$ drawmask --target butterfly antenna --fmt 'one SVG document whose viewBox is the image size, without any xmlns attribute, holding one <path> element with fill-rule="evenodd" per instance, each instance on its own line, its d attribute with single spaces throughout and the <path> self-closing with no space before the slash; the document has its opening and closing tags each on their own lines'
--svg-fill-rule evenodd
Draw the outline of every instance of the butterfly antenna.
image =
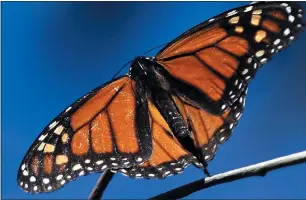
<svg viewBox="0 0 306 200">
<path fill-rule="evenodd" d="M 145 51 L 144 56 L 150 52 L 156 49 L 166 45 L 167 43 L 168 45 L 168 42 L 161 45 L 157 46 L 153 48 L 152 48 L 146 52 Z"/>
<path fill-rule="evenodd" d="M 112 79 L 116 78 L 116 77 L 122 70 L 123 69 L 130 63 L 134 60 L 132 60 L 128 62 L 121 67 L 112 78 Z M 164 43 L 164 44 L 157 46 L 151 49 L 144 53 L 144 56 L 150 52 L 167 44 L 169 43 Z"/>
<path fill-rule="evenodd" d="M 117 75 L 129 64 L 134 60 L 132 60 L 128 62 L 121 67 L 112 78 L 112 79 L 116 78 Z"/>
</svg>

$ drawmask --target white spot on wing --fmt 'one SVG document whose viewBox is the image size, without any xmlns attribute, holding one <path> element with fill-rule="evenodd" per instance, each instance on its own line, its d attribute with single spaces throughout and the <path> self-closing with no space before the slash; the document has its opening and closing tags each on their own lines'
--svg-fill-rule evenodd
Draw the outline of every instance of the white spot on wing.
<svg viewBox="0 0 306 200">
<path fill-rule="evenodd" d="M 294 23 L 295 17 L 292 15 L 291 15 L 288 17 L 288 21 L 292 23 L 293 21 Z"/>
<path fill-rule="evenodd" d="M 98 165 L 99 165 L 103 163 L 105 161 L 102 160 L 100 160 L 95 163 Z"/>
<path fill-rule="evenodd" d="M 43 183 L 45 184 L 47 184 L 51 181 L 47 178 L 43 178 Z"/>
<path fill-rule="evenodd" d="M 244 12 L 248 12 L 252 10 L 253 6 L 248 6 L 245 10 Z"/>
<path fill-rule="evenodd" d="M 30 177 L 30 182 L 35 182 L 36 180 L 37 179 L 33 176 Z"/>
<path fill-rule="evenodd" d="M 69 107 L 64 111 L 67 112 L 73 107 Z"/>
<path fill-rule="evenodd" d="M 261 51 L 257 51 L 255 55 L 257 56 L 255 57 L 260 57 L 264 55 L 265 51 L 263 50 L 259 50 Z"/>
<path fill-rule="evenodd" d="M 56 177 L 57 180 L 61 180 L 63 177 L 63 175 L 61 174 Z"/>
<path fill-rule="evenodd" d="M 252 57 L 250 57 L 249 59 L 248 57 L 247 63 L 251 63 L 252 61 Z"/>
<path fill-rule="evenodd" d="M 259 62 L 264 63 L 268 60 L 266 58 L 262 58 L 264 59 L 260 59 L 262 60 Z"/>
<path fill-rule="evenodd" d="M 44 135 L 41 135 L 38 140 L 41 141 L 42 141 L 47 137 L 48 133 Z"/>
<path fill-rule="evenodd" d="M 280 39 L 276 39 L 273 43 L 275 45 L 279 44 L 281 40 Z"/>
<path fill-rule="evenodd" d="M 28 174 L 29 174 L 27 170 L 24 170 L 23 173 L 24 176 L 28 176 Z"/>
<path fill-rule="evenodd" d="M 289 5 L 286 3 L 282 3 L 281 6 L 286 7 Z"/>
<path fill-rule="evenodd" d="M 228 17 L 234 15 L 238 13 L 236 10 L 234 10 L 232 11 L 228 13 L 227 13 L 226 17 Z"/>
<path fill-rule="evenodd" d="M 288 27 L 286 30 L 285 28 L 284 35 L 286 36 L 290 34 L 290 29 Z"/>
<path fill-rule="evenodd" d="M 72 170 L 75 171 L 82 168 L 81 164 L 77 164 L 73 166 Z"/>
<path fill-rule="evenodd" d="M 51 129 L 57 125 L 58 123 L 58 121 L 56 121 L 52 122 L 49 126 L 49 129 Z"/>
<path fill-rule="evenodd" d="M 221 143 L 225 138 L 224 136 L 220 138 Z"/>
<path fill-rule="evenodd" d="M 244 69 L 242 72 L 242 75 L 245 75 L 248 71 L 248 69 Z"/>
<path fill-rule="evenodd" d="M 38 149 L 36 150 L 41 151 L 44 149 L 45 143 L 43 141 L 38 148 Z"/>
</svg>

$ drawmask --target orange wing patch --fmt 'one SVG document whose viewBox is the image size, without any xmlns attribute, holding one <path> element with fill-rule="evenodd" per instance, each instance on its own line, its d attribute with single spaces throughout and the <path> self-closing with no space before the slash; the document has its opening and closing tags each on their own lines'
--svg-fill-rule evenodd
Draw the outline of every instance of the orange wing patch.
<svg viewBox="0 0 306 200">
<path fill-rule="evenodd" d="M 248 42 L 247 40 L 240 37 L 235 36 L 231 36 L 227 38 L 218 43 L 217 46 L 220 47 L 225 50 L 229 52 L 238 56 L 242 56 L 246 54 L 248 52 L 249 46 Z"/>
<path fill-rule="evenodd" d="M 152 122 L 152 154 L 150 158 L 145 162 L 140 165 L 132 167 L 128 169 L 122 169 L 118 171 L 123 174 L 135 178 L 164 178 L 174 174 L 181 173 L 184 168 L 193 160 L 196 162 L 195 158 L 192 157 L 189 152 L 184 149 L 179 143 L 173 134 L 165 120 L 154 105 L 149 101 L 149 106 L 150 114 Z"/>
<path fill-rule="evenodd" d="M 122 86 L 127 83 L 129 79 L 128 77 L 124 77 L 124 78 L 119 79 L 111 84 L 108 85 L 101 90 L 93 97 L 89 100 L 77 111 L 71 116 L 71 125 L 74 130 L 78 129 L 80 127 L 85 124 L 89 121 L 92 120 L 97 113 L 101 112 L 102 109 L 105 108 L 110 101 Z"/>
<path fill-rule="evenodd" d="M 45 155 L 44 158 L 43 163 L 44 171 L 45 173 L 50 175 L 52 171 L 53 167 L 53 156 L 51 155 Z"/>
<path fill-rule="evenodd" d="M 212 45 L 222 39 L 226 37 L 227 33 L 224 29 L 217 26 L 212 28 L 204 29 L 188 36 L 176 42 L 170 46 L 164 51 L 160 54 L 156 56 L 157 60 L 162 60 L 171 57 L 176 56 L 181 54 L 194 52 L 202 48 L 208 47 L 208 46 Z"/>
<path fill-rule="evenodd" d="M 92 125 L 91 132 L 92 130 L 91 137 L 92 147 L 94 152 L 99 154 L 104 153 L 111 153 L 113 150 L 113 145 L 110 125 L 108 119 L 106 112 L 102 112 L 104 113 L 101 113 L 93 120 Z"/>
<path fill-rule="evenodd" d="M 272 32 L 280 32 L 281 29 L 280 29 L 279 25 L 271 20 L 263 20 L 262 24 L 260 25 L 263 27 L 268 30 Z"/>
<path fill-rule="evenodd" d="M 205 93 L 210 95 L 213 100 L 218 100 L 222 97 L 225 86 L 225 82 L 221 79 L 220 79 L 205 65 L 197 58 L 193 56 L 186 56 L 164 62 L 162 63 L 170 73 L 173 76 L 201 90 Z"/>
<path fill-rule="evenodd" d="M 210 47 L 199 52 L 197 54 L 201 59 L 215 70 L 225 77 L 228 78 L 232 77 L 236 70 L 237 70 L 239 62 L 233 57 L 226 53 L 221 51 L 218 49 L 214 47 Z"/>
<path fill-rule="evenodd" d="M 111 125 L 114 132 L 115 140 L 118 148 L 121 152 L 130 153 L 134 153 L 139 151 L 136 134 L 135 111 L 136 102 L 133 91 L 132 87 L 136 88 L 133 81 L 132 85 L 126 85 L 120 92 L 116 97 L 110 104 L 107 110 L 109 114 L 110 120 Z"/>
<path fill-rule="evenodd" d="M 85 126 L 78 130 L 74 135 L 72 139 L 71 145 L 71 149 L 74 154 L 79 156 L 83 155 L 87 153 L 89 149 L 89 125 L 85 125 Z"/>
<path fill-rule="evenodd" d="M 286 14 L 284 12 L 280 11 L 270 11 L 272 12 L 268 12 L 268 14 L 276 18 L 281 20 L 285 20 L 286 18 Z"/>
</svg>

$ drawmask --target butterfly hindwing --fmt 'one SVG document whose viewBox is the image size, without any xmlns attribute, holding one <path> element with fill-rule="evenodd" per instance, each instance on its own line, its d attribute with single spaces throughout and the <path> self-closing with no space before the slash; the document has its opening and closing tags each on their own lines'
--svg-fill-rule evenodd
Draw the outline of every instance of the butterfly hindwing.
<svg viewBox="0 0 306 200">
<path fill-rule="evenodd" d="M 31 147 L 25 157 L 20 167 L 18 175 L 18 180 L 19 184 L 25 191 L 34 193 L 52 191 L 62 186 L 66 183 L 80 176 L 93 172 L 100 172 L 107 169 L 126 168 L 142 163 L 150 157 L 152 149 L 148 109 L 148 106 L 142 86 L 129 78 L 129 77 L 125 76 L 110 83 L 105 84 L 86 95 L 69 107 L 50 123 L 42 132 Z"/>
<path fill-rule="evenodd" d="M 134 178 L 156 178 L 160 179 L 183 172 L 184 168 L 186 168 L 189 164 L 193 162 L 197 163 L 197 159 L 181 145 L 175 137 L 172 131 L 166 121 L 158 110 L 153 103 L 149 102 L 150 122 L 151 126 L 152 142 L 152 154 L 150 158 L 145 162 L 139 165 L 136 165 L 129 168 L 116 170 L 124 175 Z"/>
</svg>

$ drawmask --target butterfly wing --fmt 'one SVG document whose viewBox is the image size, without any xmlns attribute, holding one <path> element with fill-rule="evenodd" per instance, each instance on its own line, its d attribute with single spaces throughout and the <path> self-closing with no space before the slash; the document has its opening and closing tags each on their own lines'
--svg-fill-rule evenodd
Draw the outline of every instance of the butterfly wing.
<svg viewBox="0 0 306 200">
<path fill-rule="evenodd" d="M 192 162 L 198 163 L 196 158 L 190 153 L 185 149 L 182 146 L 175 137 L 173 133 L 167 123 L 153 103 L 149 102 L 150 122 L 152 129 L 152 154 L 150 158 L 145 162 L 139 165 L 136 165 L 129 168 L 115 170 L 115 172 L 119 172 L 127 176 L 134 178 L 163 178 L 180 173 Z"/>
<path fill-rule="evenodd" d="M 172 83 L 171 87 L 183 98 L 195 104 L 202 109 L 214 114 L 221 114 L 235 103 L 246 89 L 248 83 L 255 75 L 258 69 L 265 63 L 272 58 L 275 54 L 289 46 L 296 38 L 297 34 L 302 31 L 302 8 L 294 3 L 266 2 L 241 7 L 224 13 L 201 24 L 184 33 L 169 44 L 159 52 L 155 59 L 160 64 L 168 78 Z"/>
<path fill-rule="evenodd" d="M 66 183 L 80 176 L 93 172 L 100 172 L 106 169 L 127 168 L 142 163 L 150 157 L 152 150 L 152 145 L 147 101 L 141 86 L 127 76 L 123 76 L 94 90 L 86 95 L 70 106 L 51 122 L 41 133 L 31 147 L 21 163 L 18 175 L 18 183 L 25 191 L 33 193 L 44 192 L 49 192 L 61 187 Z"/>
<path fill-rule="evenodd" d="M 173 100 L 174 100 L 180 113 L 183 117 L 186 124 L 188 124 L 188 128 L 191 134 L 196 148 L 200 149 L 202 152 L 203 159 L 207 162 L 211 160 L 214 156 L 218 146 L 218 144 L 224 143 L 230 136 L 235 126 L 236 126 L 242 115 L 245 104 L 246 91 L 241 96 L 227 111 L 220 115 L 214 115 L 191 104 L 190 104 L 179 96 L 173 96 Z M 193 163 L 198 167 L 204 167 L 197 162 Z"/>
<path fill-rule="evenodd" d="M 119 172 L 127 176 L 134 178 L 156 178 L 160 179 L 181 173 L 191 163 L 200 168 L 204 167 L 199 163 L 198 159 L 185 149 L 178 141 L 163 117 L 156 107 L 150 101 L 149 103 L 150 121 L 152 133 L 152 155 L 146 162 L 128 168 L 113 170 L 113 172 Z M 217 116 L 205 111 L 185 102 L 178 96 L 173 95 L 172 98 L 176 105 L 179 112 L 188 126 L 196 148 L 200 149 L 206 162 L 207 162 L 213 158 L 218 145 L 226 141 L 232 133 L 233 129 L 237 124 L 242 114 L 245 103 L 245 94 L 243 94 L 233 106 L 220 116 Z"/>
</svg>

